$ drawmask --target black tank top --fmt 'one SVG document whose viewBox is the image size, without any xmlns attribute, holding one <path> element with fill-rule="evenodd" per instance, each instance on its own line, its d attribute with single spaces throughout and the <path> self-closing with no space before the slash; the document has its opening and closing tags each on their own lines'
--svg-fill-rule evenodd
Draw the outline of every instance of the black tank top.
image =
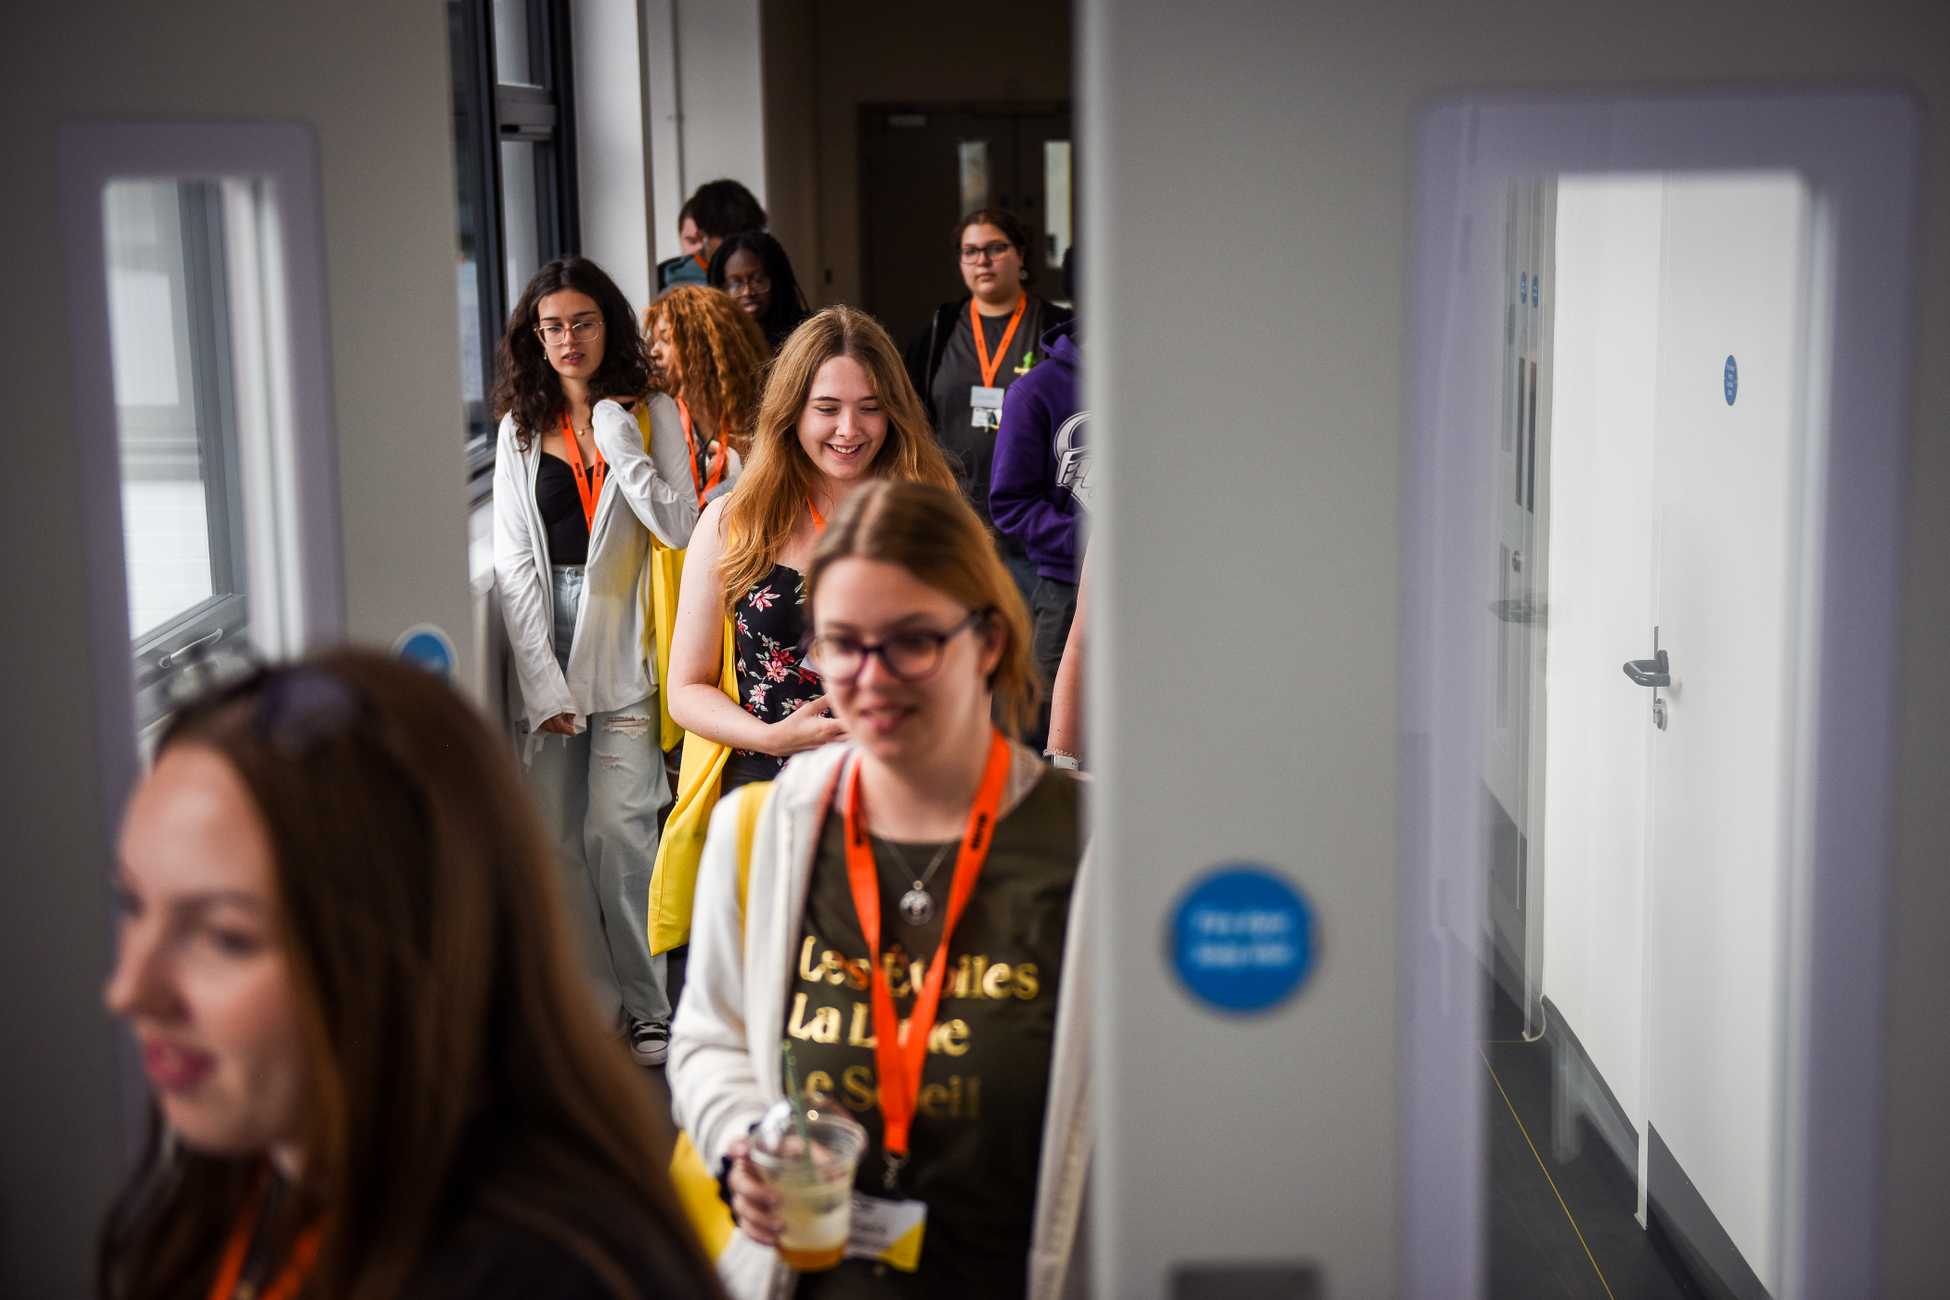
<svg viewBox="0 0 1950 1300">
<path fill-rule="evenodd" d="M 803 662 L 805 632 L 804 577 L 798 570 L 776 563 L 768 574 L 745 593 L 732 612 L 735 636 L 736 672 L 741 704 L 749 714 L 771 724 L 784 720 L 806 702 L 822 695 L 825 691 L 819 675 Z M 733 751 L 741 774 L 756 775 L 755 768 L 763 762 L 774 775 L 785 759 L 744 750 Z"/>
<path fill-rule="evenodd" d="M 544 527 L 550 565 L 583 565 L 587 563 L 589 533 L 572 467 L 564 460 L 544 451 L 540 458 L 535 487 L 536 501 Z"/>
</svg>

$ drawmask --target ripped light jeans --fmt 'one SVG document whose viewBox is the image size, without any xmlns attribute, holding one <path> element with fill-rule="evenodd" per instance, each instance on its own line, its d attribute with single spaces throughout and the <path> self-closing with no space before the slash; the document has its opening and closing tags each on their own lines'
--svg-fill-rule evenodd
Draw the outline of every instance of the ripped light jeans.
<svg viewBox="0 0 1950 1300">
<path fill-rule="evenodd" d="M 619 1017 L 667 1025 L 671 1017 L 664 958 L 650 955 L 647 936 L 648 889 L 658 843 L 660 817 L 671 796 L 658 743 L 659 716 L 653 695 L 622 709 L 589 715 L 584 732 L 571 736 L 543 733 L 527 773 L 564 868 L 572 931 L 585 956 L 604 1008 Z M 565 671 L 583 594 L 584 572 L 582 566 L 552 566 L 555 653 Z"/>
</svg>

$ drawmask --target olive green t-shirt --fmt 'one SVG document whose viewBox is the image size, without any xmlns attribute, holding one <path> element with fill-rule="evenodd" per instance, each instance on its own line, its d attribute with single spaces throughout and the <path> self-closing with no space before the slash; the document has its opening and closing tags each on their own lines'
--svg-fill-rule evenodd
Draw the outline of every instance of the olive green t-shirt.
<svg viewBox="0 0 1950 1300">
<path fill-rule="evenodd" d="M 1062 959 L 1080 847 L 1078 781 L 1069 773 L 1049 768 L 1018 806 L 998 821 L 990 853 L 950 944 L 948 969 L 910 1131 L 909 1155 L 894 1196 L 928 1203 L 919 1271 L 910 1275 L 869 1261 L 845 1260 L 837 1269 L 800 1278 L 798 1297 L 1017 1297 L 1024 1292 L 1043 1133 Z M 828 1093 L 864 1125 L 870 1137 L 855 1186 L 868 1195 L 887 1197 L 867 952 L 846 873 L 843 817 L 836 808 L 827 815 L 814 864 L 787 1003 L 786 1029 L 806 1085 Z M 896 844 L 873 840 L 881 885 L 883 959 L 898 1015 L 907 1016 L 939 943 L 958 851 L 951 846 L 928 886 L 935 913 L 924 927 L 908 925 L 896 903 L 925 871 L 941 844 Z"/>
</svg>

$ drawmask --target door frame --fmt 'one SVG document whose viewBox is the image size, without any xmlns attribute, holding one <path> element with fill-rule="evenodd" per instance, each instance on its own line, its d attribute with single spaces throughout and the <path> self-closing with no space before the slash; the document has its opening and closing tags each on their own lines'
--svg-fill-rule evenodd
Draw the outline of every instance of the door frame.
<svg viewBox="0 0 1950 1300">
<path fill-rule="evenodd" d="M 1404 1295 L 1476 1295 L 1485 1280 L 1483 1079 L 1474 1057 L 1482 1020 L 1472 936 L 1480 934 L 1484 869 L 1480 760 L 1485 668 L 1475 654 L 1484 581 L 1479 562 L 1494 528 L 1475 491 L 1495 454 L 1496 428 L 1444 386 L 1486 352 L 1492 378 L 1496 340 L 1471 336 L 1457 239 L 1481 186 L 1561 172 L 1793 169 L 1807 178 L 1815 199 L 1809 355 L 1832 363 L 1810 366 L 1806 407 L 1815 430 L 1848 430 L 1816 441 L 1826 455 L 1808 468 L 1801 557 L 1807 576 L 1793 769 L 1798 816 L 1790 856 L 1782 1274 L 1784 1295 L 1873 1294 L 1879 1281 L 1882 966 L 1892 837 L 1897 640 L 1913 301 L 1909 272 L 1915 235 L 1920 111 L 1904 92 L 1745 89 L 1593 95 L 1462 94 L 1434 103 L 1419 122 L 1409 311 L 1414 337 L 1404 375 L 1401 533 L 1399 898 L 1399 1175 Z"/>
</svg>

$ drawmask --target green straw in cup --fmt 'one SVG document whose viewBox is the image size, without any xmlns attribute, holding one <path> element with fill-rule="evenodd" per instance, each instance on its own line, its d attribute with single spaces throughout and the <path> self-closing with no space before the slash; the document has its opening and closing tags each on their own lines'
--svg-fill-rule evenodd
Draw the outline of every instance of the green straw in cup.
<svg viewBox="0 0 1950 1300">
<path fill-rule="evenodd" d="M 805 1115 L 805 1111 L 797 1079 L 793 1047 L 790 1039 L 782 1040 L 783 1067 L 795 1128 L 802 1141 L 805 1159 L 809 1166 L 813 1162 L 813 1145 Z"/>
</svg>

